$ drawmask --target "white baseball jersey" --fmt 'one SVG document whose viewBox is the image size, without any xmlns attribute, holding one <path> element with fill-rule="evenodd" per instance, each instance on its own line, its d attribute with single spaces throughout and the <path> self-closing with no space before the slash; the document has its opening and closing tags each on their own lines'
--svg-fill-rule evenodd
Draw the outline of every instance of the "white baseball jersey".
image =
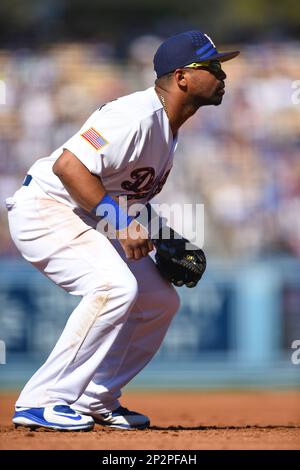
<svg viewBox="0 0 300 470">
<path fill-rule="evenodd" d="M 105 105 L 93 113 L 78 132 L 48 157 L 36 161 L 28 172 L 44 191 L 54 198 L 72 207 L 77 207 L 76 203 L 65 189 L 60 180 L 52 171 L 53 164 L 62 153 L 64 148 L 71 151 L 88 169 L 91 173 L 100 176 L 104 186 L 110 196 L 127 196 L 128 204 L 135 202 L 144 204 L 160 191 L 166 180 L 172 166 L 174 153 L 177 145 L 177 135 L 174 139 L 168 118 L 156 93 L 153 86 L 148 89 L 122 97 Z"/>
</svg>

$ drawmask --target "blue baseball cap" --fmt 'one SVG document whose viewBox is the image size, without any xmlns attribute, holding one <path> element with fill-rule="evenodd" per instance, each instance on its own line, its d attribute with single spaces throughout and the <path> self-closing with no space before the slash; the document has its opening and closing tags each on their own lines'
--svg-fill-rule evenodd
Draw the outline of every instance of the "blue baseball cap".
<svg viewBox="0 0 300 470">
<path fill-rule="evenodd" d="M 218 52 L 217 48 L 209 36 L 199 31 L 187 31 L 173 36 L 165 40 L 159 47 L 154 56 L 154 69 L 158 78 L 181 67 L 188 65 L 195 62 L 220 60 L 219 61 L 224 62 L 234 58 L 240 53 L 240 51 Z"/>
</svg>

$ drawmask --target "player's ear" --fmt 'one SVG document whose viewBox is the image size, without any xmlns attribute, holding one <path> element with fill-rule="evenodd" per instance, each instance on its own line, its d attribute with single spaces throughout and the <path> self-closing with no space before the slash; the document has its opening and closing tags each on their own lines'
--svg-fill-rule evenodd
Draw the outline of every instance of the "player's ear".
<svg viewBox="0 0 300 470">
<path fill-rule="evenodd" d="M 175 79 L 178 85 L 182 87 L 185 87 L 187 84 L 186 74 L 184 69 L 176 69 L 174 75 L 175 75 Z"/>
</svg>

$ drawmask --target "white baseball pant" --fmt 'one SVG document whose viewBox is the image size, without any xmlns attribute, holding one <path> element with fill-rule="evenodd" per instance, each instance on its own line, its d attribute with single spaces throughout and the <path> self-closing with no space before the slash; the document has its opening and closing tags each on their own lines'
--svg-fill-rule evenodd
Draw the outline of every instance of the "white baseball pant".
<svg viewBox="0 0 300 470">
<path fill-rule="evenodd" d="M 98 414 L 118 408 L 121 390 L 151 359 L 159 348 L 171 321 L 179 306 L 179 297 L 172 285 L 163 279 L 150 256 L 137 261 L 127 261 L 117 240 L 111 241 L 92 227 L 94 223 L 86 220 L 75 210 L 49 196 L 32 180 L 29 186 L 22 186 L 15 194 L 8 205 L 8 216 L 11 235 L 22 256 L 30 262 L 56 284 L 72 294 L 82 296 L 82 300 L 72 313 L 55 347 L 46 361 L 27 383 L 17 401 L 16 406 L 33 407 L 43 407 L 56 404 L 67 404 L 86 414 Z"/>
</svg>

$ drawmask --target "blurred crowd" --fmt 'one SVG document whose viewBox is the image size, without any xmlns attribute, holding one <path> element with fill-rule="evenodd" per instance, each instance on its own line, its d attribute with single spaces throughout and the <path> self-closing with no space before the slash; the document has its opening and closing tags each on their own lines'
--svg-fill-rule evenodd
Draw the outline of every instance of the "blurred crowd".
<svg viewBox="0 0 300 470">
<path fill-rule="evenodd" d="M 299 43 L 263 44 L 243 47 L 239 58 L 224 64 L 224 69 L 227 74 L 226 91 L 221 107 L 204 107 L 182 127 L 173 170 L 159 198 L 160 202 L 204 203 L 205 211 L 205 248 L 217 256 L 260 257 L 278 253 L 300 256 L 300 98 L 296 81 L 300 80 Z M 152 58 L 161 38 L 149 37 L 138 38 L 129 48 L 127 61 L 118 61 L 118 53 L 108 44 L 90 43 L 56 44 L 38 51 L 19 49 L 14 51 L 0 50 L 0 80 L 3 99 L 0 103 L 0 256 L 15 256 L 17 252 L 9 236 L 4 199 L 19 187 L 30 165 L 37 159 L 48 155 L 72 135 L 92 112 L 106 102 L 120 96 L 152 86 L 155 77 L 152 67 Z"/>
</svg>

